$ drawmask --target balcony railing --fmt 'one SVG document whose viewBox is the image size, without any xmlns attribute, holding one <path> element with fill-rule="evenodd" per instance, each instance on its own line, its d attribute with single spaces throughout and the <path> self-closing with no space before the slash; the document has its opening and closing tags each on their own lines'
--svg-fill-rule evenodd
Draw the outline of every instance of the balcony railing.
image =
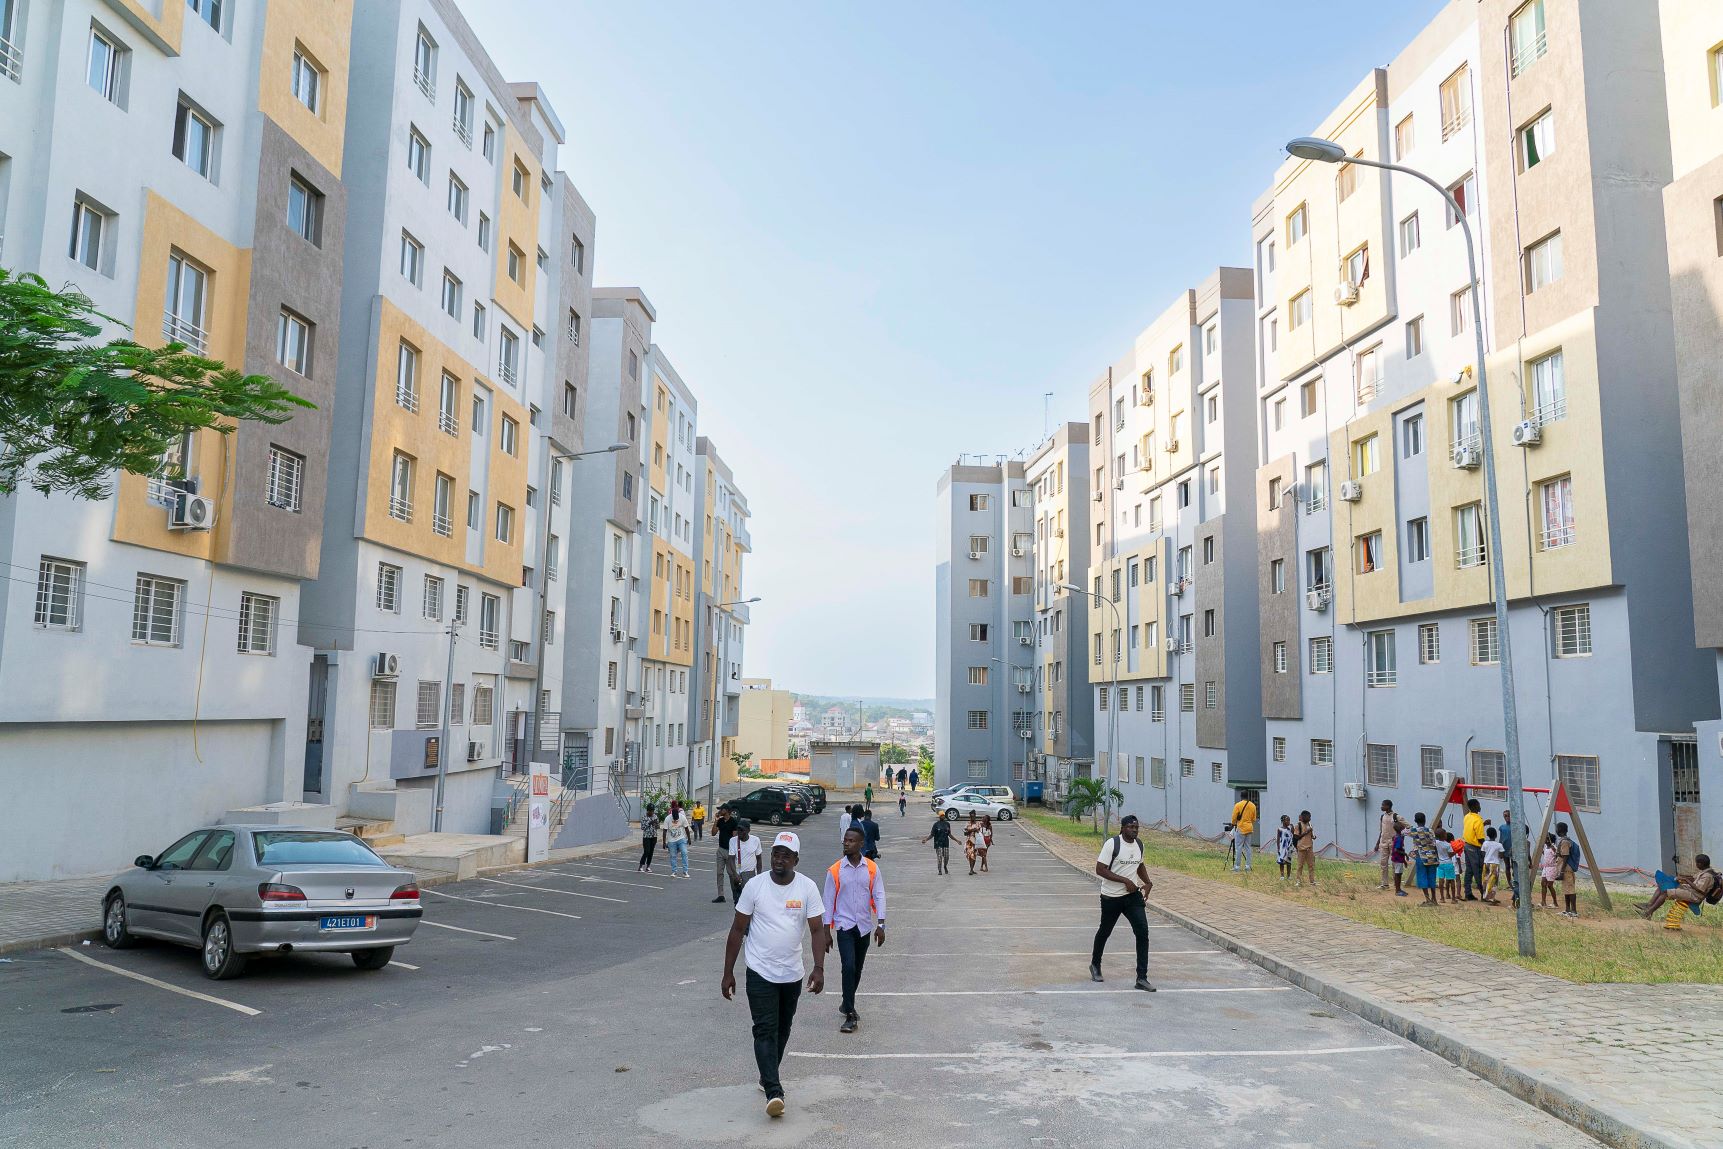
<svg viewBox="0 0 1723 1149">
<path fill-rule="evenodd" d="M 433 513 L 433 528 L 436 534 L 446 537 L 452 536 L 452 519 L 447 513 Z"/>
<path fill-rule="evenodd" d="M 515 385 L 517 378 L 517 369 L 512 363 L 503 359 L 499 364 L 499 377 L 501 381 L 510 386 Z"/>
<path fill-rule="evenodd" d="M 1474 546 L 1460 548 L 1457 553 L 1457 566 L 1462 569 L 1483 566 L 1486 561 L 1486 548 L 1482 543 Z"/>
<path fill-rule="evenodd" d="M 479 644 L 483 649 L 495 650 L 499 649 L 500 637 L 498 630 L 491 630 L 479 629 Z"/>
<path fill-rule="evenodd" d="M 415 414 L 419 408 L 417 392 L 412 388 L 398 383 L 396 393 L 397 405 Z"/>
<path fill-rule="evenodd" d="M 404 522 L 412 522 L 413 508 L 411 500 L 391 495 L 389 507 L 390 516 Z"/>
<path fill-rule="evenodd" d="M 207 331 L 171 312 L 165 312 L 163 322 L 162 335 L 171 342 L 184 344 L 194 354 L 203 355 L 207 352 L 208 338 Z"/>
<path fill-rule="evenodd" d="M 472 127 L 457 116 L 452 121 L 454 132 L 463 145 L 470 149 L 472 145 Z"/>
<path fill-rule="evenodd" d="M 1443 141 L 1445 141 L 1469 124 L 1472 118 L 1472 111 L 1469 106 L 1458 111 L 1450 118 L 1444 120 L 1441 127 Z"/>
<path fill-rule="evenodd" d="M 1533 417 L 1540 427 L 1565 418 L 1567 413 L 1565 395 L 1538 407 L 1534 410 Z"/>
<path fill-rule="evenodd" d="M 436 88 L 434 78 L 427 72 L 420 67 L 416 65 L 414 71 L 414 83 L 426 97 L 434 102 Z"/>
<path fill-rule="evenodd" d="M 1368 687 L 1392 687 L 1397 685 L 1397 669 L 1368 669 L 1366 676 L 1366 682 Z"/>
<path fill-rule="evenodd" d="M 1571 525 L 1547 527 L 1543 530 L 1541 536 L 1543 549 L 1550 550 L 1571 545 L 1575 540 L 1575 528 Z"/>
<path fill-rule="evenodd" d="M 1321 488 L 1315 488 L 1310 493 L 1305 502 L 1305 514 L 1315 514 L 1326 507 L 1326 497 L 1325 490 Z"/>
<path fill-rule="evenodd" d="M 459 429 L 458 417 L 452 411 L 440 410 L 438 418 L 439 429 L 450 435 L 458 435 Z"/>
<path fill-rule="evenodd" d="M 1547 37 L 1545 31 L 1539 31 L 1534 38 L 1514 52 L 1511 64 L 1511 77 L 1517 77 L 1527 68 L 1547 54 Z"/>
<path fill-rule="evenodd" d="M 0 74 L 12 80 L 21 82 L 22 50 L 10 40 L 0 37 Z"/>
</svg>

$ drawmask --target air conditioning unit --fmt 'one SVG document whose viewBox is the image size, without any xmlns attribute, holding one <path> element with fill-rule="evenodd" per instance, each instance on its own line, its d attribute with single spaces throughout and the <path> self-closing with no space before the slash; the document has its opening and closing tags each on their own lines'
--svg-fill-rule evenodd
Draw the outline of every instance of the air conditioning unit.
<svg viewBox="0 0 1723 1149">
<path fill-rule="evenodd" d="M 1176 439 L 1170 439 L 1167 443 L 1165 447 L 1166 452 L 1170 454 L 1175 453 L 1180 449 L 1180 442 Z"/>
<path fill-rule="evenodd" d="M 1025 557 L 1026 551 L 1021 546 L 1014 546 L 1011 550 L 1012 557 Z"/>
<path fill-rule="evenodd" d="M 1030 740 L 1034 736 L 1030 730 L 1020 731 L 1020 737 L 1025 740 Z"/>
<path fill-rule="evenodd" d="M 612 627 L 610 630 L 610 635 L 612 643 L 619 643 L 623 641 L 624 636 L 623 631 L 619 628 Z"/>
<path fill-rule="evenodd" d="M 623 565 L 617 564 L 612 566 L 611 571 L 613 579 L 620 581 L 624 579 L 625 575 Z"/>
<path fill-rule="evenodd" d="M 970 550 L 968 553 L 971 560 L 980 560 L 983 556 L 983 552 L 976 550 Z"/>
<path fill-rule="evenodd" d="M 1016 684 L 1018 692 L 1025 694 L 1031 693 L 1032 689 L 1032 685 L 1029 683 L 1023 683 L 1021 682 Z"/>
<path fill-rule="evenodd" d="M 1453 466 L 1457 469 L 1477 469 L 1481 464 L 1481 452 L 1478 447 L 1468 445 L 1455 448 L 1453 455 Z"/>
<path fill-rule="evenodd" d="M 1333 297 L 1336 304 L 1342 306 L 1352 306 L 1358 302 L 1360 293 L 1357 285 L 1343 282 L 1335 287 Z"/>
<path fill-rule="evenodd" d="M 1055 529 L 1053 533 L 1056 538 L 1065 538 L 1065 529 L 1061 527 Z"/>
<path fill-rule="evenodd" d="M 1165 651 L 1170 654 L 1177 653 L 1178 647 L 1178 640 L 1171 637 L 1165 640 Z"/>
<path fill-rule="evenodd" d="M 1325 611 L 1329 604 L 1329 591 L 1325 588 L 1308 590 L 1306 597 L 1308 609 L 1318 612 Z"/>
<path fill-rule="evenodd" d="M 205 531 L 212 528 L 215 516 L 215 505 L 212 499 L 181 491 L 176 493 L 174 503 L 169 513 L 168 526 L 172 529 L 183 529 Z"/>
<path fill-rule="evenodd" d="M 1343 793 L 1346 798 L 1360 800 L 1367 798 L 1367 792 L 1365 784 L 1360 782 L 1349 782 L 1343 784 Z"/>
<path fill-rule="evenodd" d="M 1171 592 L 1176 597 L 1181 597 L 1189 587 L 1190 583 L 1190 578 L 1182 577 L 1175 580 L 1171 586 Z"/>
<path fill-rule="evenodd" d="M 1024 646 L 1030 646 L 1034 645 L 1034 641 L 1033 636 L 1025 635 L 1019 637 L 1020 644 Z"/>
<path fill-rule="evenodd" d="M 372 674 L 374 678 L 385 678 L 390 679 L 398 677 L 400 668 L 400 655 L 391 653 L 378 653 L 373 655 L 372 668 Z"/>
<path fill-rule="evenodd" d="M 1152 406 L 1154 403 L 1154 392 L 1150 389 L 1145 389 L 1141 395 L 1140 404 L 1144 406 Z"/>
<path fill-rule="evenodd" d="M 1455 780 L 1455 775 L 1453 771 L 1446 769 L 1439 769 L 1433 772 L 1433 780 L 1437 788 L 1445 792 L 1451 788 Z"/>
<path fill-rule="evenodd" d="M 1343 480 L 1339 487 L 1339 496 L 1342 501 L 1351 502 L 1358 502 L 1362 496 L 1362 484 L 1356 480 Z"/>
<path fill-rule="evenodd" d="M 1511 437 L 1513 445 L 1520 447 L 1527 447 L 1541 443 L 1541 428 L 1539 422 L 1534 419 L 1519 421 L 1514 427 Z"/>
<path fill-rule="evenodd" d="M 1470 380 L 1473 370 L 1471 366 L 1467 365 L 1457 370 L 1450 380 L 1451 385 L 1456 386 L 1462 386 Z"/>
<path fill-rule="evenodd" d="M 475 741 L 469 741 L 467 745 L 467 756 L 466 760 L 470 762 L 479 760 L 482 756 L 482 743 Z"/>
<path fill-rule="evenodd" d="M 1105 497 L 1104 492 L 1098 490 L 1093 497 L 1093 501 L 1098 503 L 1103 502 Z"/>
</svg>

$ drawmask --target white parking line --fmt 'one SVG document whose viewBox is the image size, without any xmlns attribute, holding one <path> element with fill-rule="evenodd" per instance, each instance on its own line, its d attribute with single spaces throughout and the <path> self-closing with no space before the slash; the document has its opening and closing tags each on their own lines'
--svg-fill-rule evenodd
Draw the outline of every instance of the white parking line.
<svg viewBox="0 0 1723 1149">
<path fill-rule="evenodd" d="M 866 959 L 871 963 L 882 959 L 899 958 L 963 957 L 1022 958 L 1052 956 L 1090 956 L 1090 951 L 1024 951 L 1018 952 L 996 951 L 970 951 L 925 953 L 885 952 L 877 948 L 871 948 Z M 1195 949 L 1191 950 L 1150 950 L 1150 959 L 1160 956 L 1203 955 L 1232 956 L 1227 951 L 1216 949 Z M 1121 954 L 1126 952 L 1125 947 L 1114 947 Z M 1130 936 L 1127 932 L 1124 936 L 1128 942 Z"/>
<path fill-rule="evenodd" d="M 418 971 L 421 967 L 417 965 L 407 963 L 395 960 L 391 960 L 388 965 L 414 971 Z"/>
<path fill-rule="evenodd" d="M 1080 930 L 1093 932 L 1095 926 L 1091 924 L 1063 925 L 1028 924 L 1030 925 L 974 925 L 952 926 L 927 926 L 913 925 L 906 928 L 926 932 L 939 931 L 958 931 L 971 932 L 979 930 Z M 1149 923 L 1148 929 L 1177 929 L 1183 928 L 1172 924 Z M 895 922 L 903 910 L 896 910 L 892 915 Z"/>
<path fill-rule="evenodd" d="M 628 887 L 653 889 L 662 890 L 664 887 L 648 883 L 637 883 L 594 877 L 579 873 L 570 873 L 555 869 L 548 869 L 539 872 L 585 882 L 618 885 Z"/>
<path fill-rule="evenodd" d="M 517 941 L 517 937 L 450 925 L 421 918 L 421 924 L 458 932 L 511 941 Z M 421 892 L 435 892 L 429 890 L 425 890 Z"/>
<path fill-rule="evenodd" d="M 527 912 L 534 912 L 576 920 L 580 920 L 580 915 L 577 915 L 525 906 L 455 895 L 451 895 L 435 890 L 424 890 L 423 892 L 447 899 L 464 901 L 488 906 L 492 908 L 502 908 L 511 909 Z"/>
<path fill-rule="evenodd" d="M 1024 1050 L 1004 1050 L 997 1052 L 968 1051 L 949 1053 L 915 1053 L 893 1052 L 871 1053 L 833 1053 L 788 1051 L 790 1057 L 831 1060 L 946 1060 L 954 1059 L 993 1060 L 1095 1060 L 1201 1058 L 1294 1058 L 1356 1054 L 1403 1050 L 1403 1045 L 1371 1045 L 1308 1049 L 1261 1050 L 1184 1050 L 1109 1052 L 1071 1052 Z"/>
<path fill-rule="evenodd" d="M 918 991 L 858 991 L 857 997 L 926 997 L 971 996 L 1065 995 L 1137 993 L 1134 988 L 1114 989 L 1037 989 Z M 1230 993 L 1253 992 L 1291 992 L 1292 986 L 1261 986 L 1257 987 L 1180 987 L 1159 989 L 1159 993 Z"/>
<path fill-rule="evenodd" d="M 492 878 L 480 878 L 481 881 L 543 892 L 557 893 L 566 896 L 575 896 L 621 904 L 627 904 L 627 900 L 577 892 L 559 889 L 553 887 L 506 881 Z"/>
<path fill-rule="evenodd" d="M 263 1011 L 231 1001 L 178 986 L 161 980 L 92 958 L 68 947 L 56 947 L 64 954 L 81 962 L 146 984 L 191 998 L 224 1007 L 249 1016 L 256 1016 Z"/>
</svg>

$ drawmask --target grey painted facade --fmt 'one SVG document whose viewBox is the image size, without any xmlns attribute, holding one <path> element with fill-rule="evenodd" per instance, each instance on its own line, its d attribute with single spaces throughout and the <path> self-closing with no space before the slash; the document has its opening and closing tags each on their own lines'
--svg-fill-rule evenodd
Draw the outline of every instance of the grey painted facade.
<svg viewBox="0 0 1723 1149">
<path fill-rule="evenodd" d="M 1090 578 L 1087 527 L 1092 490 L 1088 427 L 1084 422 L 1063 423 L 1033 452 L 1025 470 L 1034 503 L 1033 556 L 1036 618 L 1032 649 L 1038 657 L 1030 678 L 1036 705 L 1033 734 L 1036 747 L 1029 776 L 1060 784 L 1072 776 L 1086 776 L 1095 762 L 1093 711 L 1085 664 L 1089 630 L 1089 595 L 1062 590 L 1062 583 L 1086 588 Z"/>
</svg>

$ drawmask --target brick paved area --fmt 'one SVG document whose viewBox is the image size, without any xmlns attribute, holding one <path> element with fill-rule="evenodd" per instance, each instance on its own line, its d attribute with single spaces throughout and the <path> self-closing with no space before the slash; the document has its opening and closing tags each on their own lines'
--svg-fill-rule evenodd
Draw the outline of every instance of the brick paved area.
<svg viewBox="0 0 1723 1149">
<path fill-rule="evenodd" d="M 0 952 L 71 940 L 76 934 L 99 932 L 101 915 L 100 899 L 111 878 L 107 876 L 47 882 L 0 884 Z"/>
<path fill-rule="evenodd" d="M 1723 995 L 1716 986 L 1574 984 L 1489 958 L 1262 895 L 1151 866 L 1153 908 L 1299 985 L 1441 1055 L 1615 1146 L 1723 1147 Z M 1053 852 L 1085 873 L 1093 870 L 1094 848 L 1022 825 Z"/>
</svg>

